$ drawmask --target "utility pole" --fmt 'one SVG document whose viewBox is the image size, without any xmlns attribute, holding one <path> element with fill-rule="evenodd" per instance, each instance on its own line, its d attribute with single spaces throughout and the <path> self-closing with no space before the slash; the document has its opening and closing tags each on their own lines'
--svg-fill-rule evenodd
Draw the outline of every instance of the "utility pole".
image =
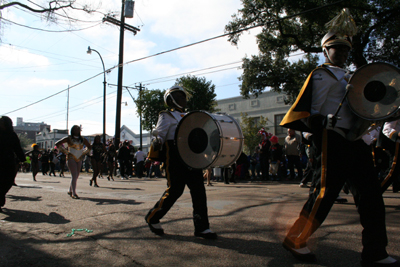
<svg viewBox="0 0 400 267">
<path fill-rule="evenodd" d="M 119 51 L 118 80 L 117 95 L 116 112 L 115 135 L 115 141 L 114 143 L 117 150 L 119 147 L 120 139 L 121 117 L 121 108 L 122 94 L 123 72 L 123 63 L 124 41 L 124 30 L 126 29 L 132 31 L 136 35 L 137 31 L 141 30 L 125 23 L 125 18 L 124 14 L 125 6 L 125 0 L 122 0 L 121 16 L 121 20 L 119 21 L 112 17 L 108 16 L 103 18 L 103 22 L 107 22 L 111 23 L 120 27 Z"/>
<path fill-rule="evenodd" d="M 120 30 L 119 51 L 118 81 L 117 84 L 118 84 L 117 91 L 116 115 L 115 132 L 115 148 L 117 149 L 119 148 L 120 140 L 121 117 L 121 108 L 122 94 L 123 72 L 123 63 L 124 41 L 124 24 L 125 20 L 124 13 L 124 6 L 125 2 L 126 1 L 122 0 L 121 23 Z"/>
<path fill-rule="evenodd" d="M 139 100 L 141 100 L 142 94 L 141 94 L 143 87 L 141 82 L 138 86 L 133 87 L 125 86 L 122 87 L 126 88 L 131 97 L 134 102 L 135 100 L 130 91 L 128 90 L 131 89 L 135 89 L 139 90 Z M 142 142 L 142 117 L 141 106 L 140 108 L 139 116 L 140 118 L 140 148 L 143 149 Z M 114 84 L 113 84 L 109 84 L 109 86 L 119 86 Z"/>
<path fill-rule="evenodd" d="M 142 141 L 142 107 L 140 107 L 140 114 L 139 112 L 140 120 L 140 146 L 141 150 L 143 150 Z M 142 90 L 142 83 L 140 83 L 139 86 L 139 98 L 141 104 Z M 138 86 L 135 87 L 138 88 Z"/>
</svg>

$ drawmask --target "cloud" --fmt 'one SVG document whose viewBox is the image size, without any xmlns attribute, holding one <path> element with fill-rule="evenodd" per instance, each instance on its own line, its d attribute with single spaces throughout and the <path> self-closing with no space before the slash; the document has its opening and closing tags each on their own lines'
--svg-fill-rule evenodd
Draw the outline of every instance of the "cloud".
<svg viewBox="0 0 400 267">
<path fill-rule="evenodd" d="M 137 9 L 146 24 L 146 20 L 150 20 L 151 27 L 151 31 L 155 34 L 171 37 L 178 38 L 184 43 L 190 40 L 207 37 L 211 34 L 223 34 L 225 24 L 229 22 L 230 16 L 238 10 L 236 8 L 239 4 L 239 0 L 235 1 L 229 0 L 218 0 L 220 1 L 206 0 L 202 1 L 192 0 L 182 1 L 176 0 L 164 1 L 160 0 L 158 1 L 144 2 L 143 6 L 138 4 Z"/>
<path fill-rule="evenodd" d="M 0 58 L 3 64 L 10 64 L 12 68 L 12 66 L 18 66 L 22 71 L 24 66 L 45 67 L 51 64 L 47 57 L 29 52 L 27 49 L 19 49 L 14 46 L 10 45 L 2 45 L 0 48 Z"/>
</svg>

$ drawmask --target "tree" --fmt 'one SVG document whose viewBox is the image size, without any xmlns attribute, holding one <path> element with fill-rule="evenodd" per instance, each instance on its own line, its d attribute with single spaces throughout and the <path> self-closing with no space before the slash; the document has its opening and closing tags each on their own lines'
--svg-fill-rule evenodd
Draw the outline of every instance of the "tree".
<svg viewBox="0 0 400 267">
<path fill-rule="evenodd" d="M 259 121 L 260 122 L 256 123 L 256 118 L 252 117 L 249 117 L 247 113 L 241 113 L 241 120 L 240 124 L 241 128 L 244 138 L 244 153 L 248 155 L 253 153 L 254 152 L 254 148 L 258 145 L 261 139 L 261 137 L 257 134 L 260 129 L 263 128 L 267 131 L 269 129 L 266 127 L 268 123 L 268 120 L 261 116 Z"/>
<path fill-rule="evenodd" d="M 189 76 L 184 76 L 177 79 L 176 82 L 182 86 L 186 89 L 189 95 L 189 99 L 187 107 L 190 111 L 198 110 L 202 110 L 207 111 L 212 113 L 216 111 L 215 108 L 217 104 L 216 103 L 215 85 L 213 85 L 211 81 L 206 81 L 206 77 L 199 77 L 188 75 Z"/>
<path fill-rule="evenodd" d="M 205 110 L 209 112 L 215 112 L 216 103 L 214 90 L 216 86 L 211 84 L 211 81 L 206 81 L 205 77 L 201 78 L 193 76 L 187 76 L 176 79 L 176 82 L 185 88 L 190 96 L 187 106 L 189 110 Z M 141 91 L 140 97 L 135 100 L 138 117 L 142 111 L 142 125 L 143 129 L 151 132 L 154 128 L 158 120 L 158 116 L 161 111 L 166 109 L 167 107 L 164 102 L 164 94 L 166 90 L 150 90 L 146 89 Z"/>
<path fill-rule="evenodd" d="M 158 120 L 158 116 L 161 111 L 166 109 L 163 98 L 165 92 L 158 89 L 152 90 L 145 89 L 141 91 L 141 93 L 137 99 L 135 99 L 135 103 L 137 107 L 137 113 L 139 117 L 142 112 L 142 125 L 143 129 L 151 132 L 154 127 L 155 127 Z"/>
<path fill-rule="evenodd" d="M 21 146 L 22 148 L 25 152 L 29 150 L 31 147 L 31 146 L 34 142 L 34 141 L 28 138 L 27 134 L 19 133 L 17 134 L 20 141 Z"/>
<path fill-rule="evenodd" d="M 243 74 L 238 80 L 242 80 L 241 93 L 245 98 L 253 94 L 257 96 L 267 88 L 277 92 L 288 94 L 287 102 L 293 102 L 297 95 L 307 75 L 317 66 L 322 50 L 320 46 L 320 41 L 327 31 L 324 25 L 340 12 L 345 7 L 349 8 L 359 30 L 357 35 L 353 37 L 353 49 L 350 54 L 348 64 L 357 68 L 368 63 L 379 61 L 383 61 L 400 66 L 400 15 L 400 2 L 396 0 L 359 0 L 338 2 L 334 0 L 304 0 L 300 1 L 284 0 L 242 0 L 243 8 L 232 16 L 232 21 L 226 25 L 225 30 L 229 34 L 229 41 L 236 46 L 244 29 L 253 26 L 262 25 L 262 32 L 257 35 L 259 54 L 243 60 Z M 305 52 L 304 58 L 293 63 L 289 56 L 300 52 Z M 314 8 L 326 6 L 317 10 Z"/>
</svg>

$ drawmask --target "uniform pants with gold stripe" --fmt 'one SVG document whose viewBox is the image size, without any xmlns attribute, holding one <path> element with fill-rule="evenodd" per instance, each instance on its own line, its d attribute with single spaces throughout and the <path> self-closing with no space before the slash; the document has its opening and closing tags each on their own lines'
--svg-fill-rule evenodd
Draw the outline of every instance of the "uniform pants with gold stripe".
<svg viewBox="0 0 400 267">
<path fill-rule="evenodd" d="M 173 141 L 168 140 L 166 144 L 166 159 L 165 163 L 166 167 L 167 188 L 160 199 L 148 213 L 146 216 L 146 221 L 152 224 L 159 223 L 159 221 L 169 210 L 184 191 L 185 185 L 187 185 L 190 191 L 193 207 L 193 219 L 196 232 L 201 232 L 209 228 L 209 224 L 207 206 L 206 193 L 204 185 L 202 170 L 190 170 L 183 162 Z"/>
<path fill-rule="evenodd" d="M 361 255 L 363 260 L 378 260 L 387 256 L 386 250 L 387 240 L 385 221 L 385 209 L 379 182 L 375 174 L 371 152 L 369 147 L 361 140 L 351 142 L 347 140 L 339 134 L 333 131 L 324 130 L 319 134 L 314 134 L 314 143 L 317 153 L 317 164 L 314 177 L 314 182 L 315 186 L 311 188 L 309 198 L 303 207 L 299 217 L 289 231 L 285 240 L 285 243 L 292 247 L 297 248 L 305 247 L 308 239 L 319 227 L 323 223 L 340 192 L 345 182 L 349 180 L 358 193 L 357 209 L 359 213 L 361 224 L 363 228 L 362 235 L 363 250 Z"/>
</svg>

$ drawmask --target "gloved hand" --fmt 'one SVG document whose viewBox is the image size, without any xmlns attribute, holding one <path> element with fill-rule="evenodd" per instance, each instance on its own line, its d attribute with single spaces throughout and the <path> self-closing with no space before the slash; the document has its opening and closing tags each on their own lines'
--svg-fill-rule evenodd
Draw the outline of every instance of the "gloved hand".
<svg viewBox="0 0 400 267">
<path fill-rule="evenodd" d="M 161 150 L 162 144 L 161 145 L 161 141 L 160 139 L 156 137 L 157 138 L 153 139 L 152 143 L 154 151 L 158 151 Z"/>
<path fill-rule="evenodd" d="M 337 122 L 337 121 L 341 118 L 333 115 L 333 114 L 329 114 L 324 118 L 323 123 L 323 127 L 329 130 L 333 130 Z"/>
</svg>

